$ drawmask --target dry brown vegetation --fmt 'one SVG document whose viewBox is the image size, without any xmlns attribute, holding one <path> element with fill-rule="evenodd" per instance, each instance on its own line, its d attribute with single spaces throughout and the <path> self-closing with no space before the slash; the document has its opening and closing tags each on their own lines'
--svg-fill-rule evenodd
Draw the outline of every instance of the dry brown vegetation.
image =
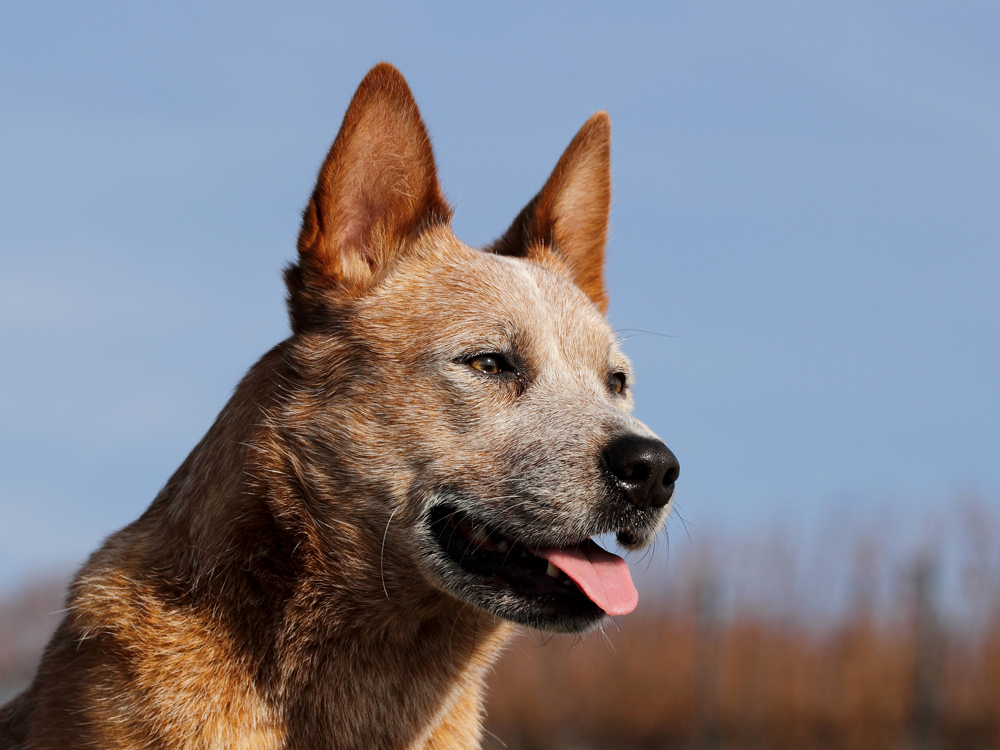
<svg viewBox="0 0 1000 750">
<path fill-rule="evenodd" d="M 873 544 L 870 526 L 857 525 L 831 544 L 789 546 L 787 535 L 704 546 L 669 568 L 659 602 L 640 602 L 639 611 L 582 640 L 523 635 L 496 669 L 488 706 L 492 748 L 865 748 L 960 748 L 964 750 L 1000 747 L 1000 559 L 996 520 L 980 506 L 969 506 L 928 544 L 892 549 L 893 524 L 875 525 L 883 539 Z"/>
<path fill-rule="evenodd" d="M 491 731 L 510 748 L 592 747 L 596 748 L 739 747 L 807 748 L 897 748 L 922 738 L 924 745 L 957 748 L 998 747 L 1000 735 L 1000 626 L 969 642 L 947 637 L 942 668 L 928 718 L 916 711 L 918 650 L 912 628 L 882 626 L 860 619 L 823 632 L 749 615 L 735 616 L 713 633 L 701 633 L 693 611 L 666 609 L 626 618 L 609 642 L 593 637 L 583 643 L 553 642 L 540 649 L 528 637 L 497 667 L 489 706 Z"/>
<path fill-rule="evenodd" d="M 582 640 L 523 635 L 511 646 L 492 679 L 489 706 L 490 748 L 530 749 L 589 748 L 956 748 L 1000 748 L 1000 550 L 997 520 L 980 508 L 961 513 L 933 545 L 892 552 L 888 533 L 875 544 L 863 524 L 841 535 L 838 545 L 790 544 L 788 534 L 705 545 L 677 544 L 665 571 L 644 580 L 646 593 L 655 586 L 659 596 L 645 597 L 637 612 Z M 0 700 L 27 683 L 44 642 L 59 617 L 64 581 L 49 581 L 25 588 L 0 605 Z"/>
<path fill-rule="evenodd" d="M 31 679 L 45 644 L 58 623 L 67 583 L 67 578 L 57 576 L 36 581 L 14 592 L 0 604 L 0 703 L 4 702 L 22 689 Z"/>
</svg>

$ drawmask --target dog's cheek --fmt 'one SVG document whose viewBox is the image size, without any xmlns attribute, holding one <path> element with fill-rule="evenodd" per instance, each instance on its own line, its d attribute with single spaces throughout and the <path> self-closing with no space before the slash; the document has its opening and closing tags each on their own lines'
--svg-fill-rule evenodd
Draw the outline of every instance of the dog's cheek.
<svg viewBox="0 0 1000 750">
<path fill-rule="evenodd" d="M 475 398 L 476 394 L 455 386 L 436 372 L 426 373 L 410 370 L 404 378 L 383 378 L 374 389 L 376 396 L 369 428 L 383 449 L 379 461 L 390 471 L 403 470 L 405 475 L 429 491 L 446 487 L 454 487 L 466 490 L 495 484 L 504 476 L 501 441 L 495 426 L 502 421 L 503 404 L 501 399 L 486 397 Z M 399 488 L 410 495 L 408 488 Z"/>
</svg>

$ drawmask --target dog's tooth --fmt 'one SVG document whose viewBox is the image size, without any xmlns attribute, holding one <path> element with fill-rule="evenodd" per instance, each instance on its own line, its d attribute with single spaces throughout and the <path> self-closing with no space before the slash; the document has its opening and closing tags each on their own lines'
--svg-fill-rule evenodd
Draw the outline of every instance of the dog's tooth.
<svg viewBox="0 0 1000 750">
<path fill-rule="evenodd" d="M 560 570 L 549 561 L 545 572 L 547 576 L 555 578 L 559 578 L 561 574 Z"/>
<path fill-rule="evenodd" d="M 506 540 L 501 540 L 496 544 L 497 548 L 500 552 L 505 553 L 510 550 L 510 546 Z"/>
</svg>

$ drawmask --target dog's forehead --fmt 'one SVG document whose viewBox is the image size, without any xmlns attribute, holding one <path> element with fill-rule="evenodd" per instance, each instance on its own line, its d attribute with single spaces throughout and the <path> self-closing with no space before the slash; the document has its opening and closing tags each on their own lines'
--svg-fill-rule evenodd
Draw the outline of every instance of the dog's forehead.
<svg viewBox="0 0 1000 750">
<path fill-rule="evenodd" d="M 584 361 L 601 368 L 623 359 L 610 326 L 589 299 L 563 274 L 527 260 L 499 256 L 471 248 L 456 241 L 442 253 L 438 247 L 431 252 L 417 253 L 403 262 L 397 272 L 365 305 L 364 315 L 384 334 L 394 341 L 420 342 L 421 348 L 444 349 L 467 346 L 506 346 L 524 344 L 535 350 L 543 349 L 572 361 Z"/>
</svg>

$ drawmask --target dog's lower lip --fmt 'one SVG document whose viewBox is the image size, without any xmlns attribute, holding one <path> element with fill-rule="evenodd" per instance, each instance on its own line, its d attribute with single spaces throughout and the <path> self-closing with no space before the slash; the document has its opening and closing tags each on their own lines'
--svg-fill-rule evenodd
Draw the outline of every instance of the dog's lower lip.
<svg viewBox="0 0 1000 750">
<path fill-rule="evenodd" d="M 636 545 L 639 541 L 639 536 L 633 529 L 627 528 L 628 529 L 623 529 L 617 532 L 616 537 L 618 542 L 623 545 Z"/>
<path fill-rule="evenodd" d="M 466 571 L 492 580 L 525 596 L 540 596 L 549 595 L 583 597 L 608 614 L 625 614 L 633 610 L 638 598 L 628 568 L 621 558 L 603 549 L 591 539 L 568 545 L 530 545 L 507 539 L 494 529 L 450 505 L 432 510 L 431 526 L 442 548 L 455 563 Z"/>
<path fill-rule="evenodd" d="M 468 572 L 484 577 L 499 586 L 524 595 L 569 595 L 586 598 L 584 594 L 565 573 L 541 556 L 534 554 L 533 548 L 506 537 L 494 529 L 451 506 L 440 506 L 431 511 L 430 524 L 438 542 L 454 563 Z"/>
</svg>

